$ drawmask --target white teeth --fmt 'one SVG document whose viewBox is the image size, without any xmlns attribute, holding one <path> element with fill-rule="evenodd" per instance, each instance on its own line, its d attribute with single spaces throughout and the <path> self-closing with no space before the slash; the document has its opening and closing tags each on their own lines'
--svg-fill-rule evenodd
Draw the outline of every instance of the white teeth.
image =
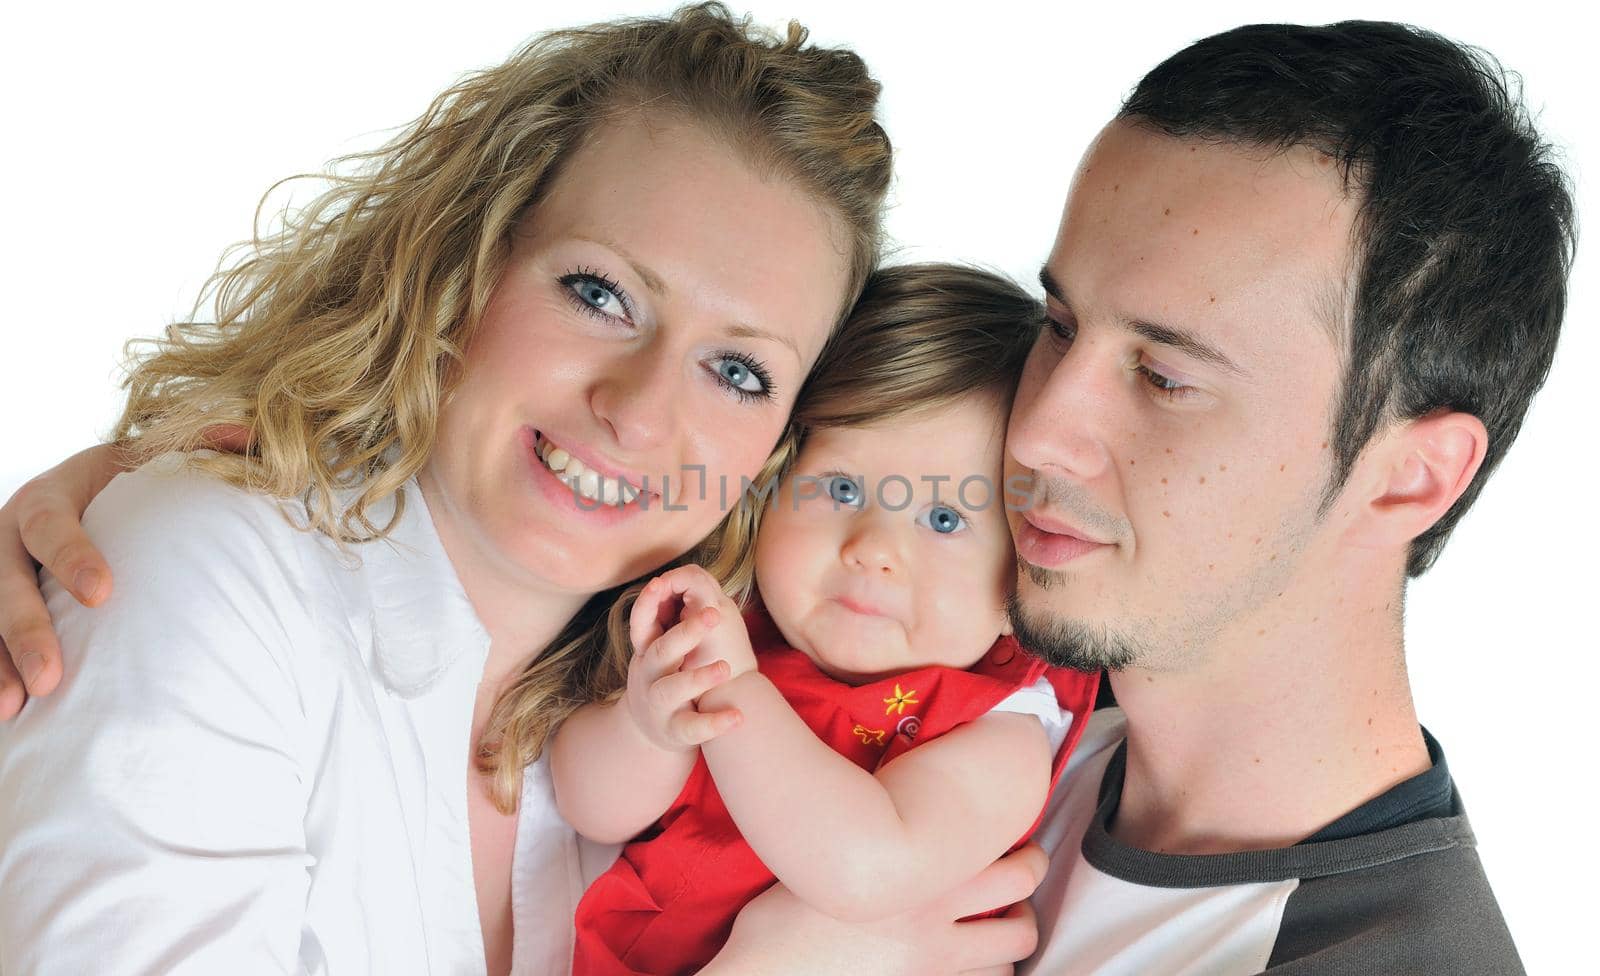
<svg viewBox="0 0 1600 976">
<path fill-rule="evenodd" d="M 595 472 L 585 468 L 578 475 L 578 492 L 594 500 L 599 500 L 601 496 L 600 487 L 601 477 Z"/>
<path fill-rule="evenodd" d="M 580 495 L 594 502 L 614 506 L 629 504 L 641 493 L 625 482 L 603 476 L 589 468 L 562 448 L 554 447 L 547 441 L 541 441 L 537 452 L 548 468 L 559 476 L 560 480 Z"/>
</svg>

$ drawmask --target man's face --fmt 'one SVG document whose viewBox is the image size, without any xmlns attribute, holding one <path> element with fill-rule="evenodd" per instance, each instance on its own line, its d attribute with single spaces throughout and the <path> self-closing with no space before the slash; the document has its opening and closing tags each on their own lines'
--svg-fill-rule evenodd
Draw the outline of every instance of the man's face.
<svg viewBox="0 0 1600 976">
<path fill-rule="evenodd" d="M 1327 438 L 1340 375 L 1338 347 L 1355 203 L 1345 196 L 1332 161 L 1305 148 L 1278 153 L 1171 137 L 1121 122 L 1106 128 L 1081 164 L 1045 274 L 1050 322 L 1028 359 L 1007 434 L 1007 476 L 1033 475 L 1039 495 L 1032 509 L 1010 513 L 1021 569 L 1013 615 L 1019 637 L 1059 663 L 1180 669 L 1202 660 L 1207 648 L 1254 636 L 1293 615 L 1277 599 L 1296 575 L 1316 571 L 1319 543 L 1340 515 L 1320 515 L 1319 503 L 1331 469 Z"/>
</svg>

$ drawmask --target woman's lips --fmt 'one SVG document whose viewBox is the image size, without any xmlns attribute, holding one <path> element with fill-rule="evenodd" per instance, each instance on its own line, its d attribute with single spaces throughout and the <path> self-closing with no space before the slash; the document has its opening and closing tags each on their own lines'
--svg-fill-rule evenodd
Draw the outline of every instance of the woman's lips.
<svg viewBox="0 0 1600 976">
<path fill-rule="evenodd" d="M 1107 544 L 1088 540 L 1064 531 L 1051 531 L 1035 524 L 1025 513 L 1019 525 L 1015 541 L 1018 554 L 1030 564 L 1048 569 L 1058 568 L 1099 550 L 1112 548 Z"/>
<path fill-rule="evenodd" d="M 643 510 L 639 499 L 619 507 L 579 498 L 576 492 L 547 467 L 538 455 L 534 438 L 530 430 L 523 438 L 524 454 L 535 489 L 556 509 L 564 514 L 577 517 L 592 527 L 608 527 L 638 516 Z"/>
</svg>

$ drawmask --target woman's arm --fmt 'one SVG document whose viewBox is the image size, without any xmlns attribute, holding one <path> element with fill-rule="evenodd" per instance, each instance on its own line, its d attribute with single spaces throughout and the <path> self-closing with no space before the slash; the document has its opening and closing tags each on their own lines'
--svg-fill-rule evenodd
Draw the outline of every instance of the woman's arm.
<svg viewBox="0 0 1600 976">
<path fill-rule="evenodd" d="M 281 541 L 287 526 L 274 512 L 235 504 L 244 495 L 196 475 L 157 475 L 142 471 L 119 479 L 90 509 L 84 523 L 119 574 L 119 587 L 97 610 L 86 610 L 50 575 L 44 584 L 47 602 L 61 635 L 67 674 L 53 695 L 32 701 L 15 722 L 0 728 L 0 972 L 295 972 L 298 963 L 311 865 L 302 824 L 314 770 L 294 663 L 318 640 L 297 555 Z"/>
<path fill-rule="evenodd" d="M 86 607 L 97 606 L 111 595 L 112 582 L 110 569 L 79 523 L 91 500 L 122 470 L 118 451 L 113 445 L 101 445 L 82 451 L 28 482 L 0 509 L 0 721 L 14 717 L 29 696 L 48 695 L 61 678 L 61 649 L 39 589 L 38 564 L 66 583 L 73 596 Z"/>
<path fill-rule="evenodd" d="M 684 567 L 652 580 L 637 599 L 630 614 L 630 638 L 635 649 L 623 698 L 615 703 L 596 703 L 579 708 L 559 727 L 551 747 L 551 772 L 558 808 L 565 820 L 583 835 L 601 843 L 619 843 L 634 837 L 657 819 L 680 793 L 698 758 L 700 745 L 734 727 L 740 719 L 736 710 L 699 710 L 695 704 L 702 695 L 734 674 L 755 667 L 742 618 L 710 575 L 697 567 Z"/>
<path fill-rule="evenodd" d="M 925 905 L 875 923 L 846 923 L 816 910 L 779 884 L 771 887 L 740 911 L 728 941 L 700 976 L 832 976 L 839 973 L 870 973 L 886 976 L 1009 976 L 1013 964 L 1030 956 L 1037 946 L 1037 924 L 1027 900 L 1044 878 L 1049 862 L 1038 845 L 1029 845 L 985 868 L 978 876 Z M 1007 905 L 1013 906 L 997 919 L 961 920 Z"/>
<path fill-rule="evenodd" d="M 1037 717 L 1007 713 L 988 714 L 899 757 L 873 775 L 841 756 L 817 738 L 764 676 L 751 672 L 709 692 L 702 699 L 703 708 L 737 708 L 745 717 L 739 727 L 702 747 L 717 788 L 745 839 L 785 886 L 826 913 L 844 920 L 867 921 L 898 913 L 909 907 L 906 895 L 933 897 L 972 877 L 1018 841 L 1036 819 L 1047 797 L 1051 758 L 1047 736 Z"/>
</svg>

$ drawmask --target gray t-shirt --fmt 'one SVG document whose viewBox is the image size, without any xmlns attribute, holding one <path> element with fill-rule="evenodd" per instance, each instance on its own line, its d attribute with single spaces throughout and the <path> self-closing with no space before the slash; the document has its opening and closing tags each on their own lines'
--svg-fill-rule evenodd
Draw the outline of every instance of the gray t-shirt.
<svg viewBox="0 0 1600 976">
<path fill-rule="evenodd" d="M 1289 848 L 1219 855 L 1162 855 L 1117 843 L 1105 830 L 1120 795 L 1126 721 L 1119 708 L 1093 714 L 1036 838 L 1051 854 L 1051 870 L 1033 900 L 1039 916 L 1041 948 L 1018 972 L 1046 976 L 1135 974 L 1142 976 L 1273 974 L 1522 974 L 1524 970 L 1476 854 L 1474 837 L 1452 786 L 1444 811 L 1427 802 L 1427 782 L 1410 783 L 1340 818 L 1336 825 L 1365 825 L 1359 832 L 1331 831 Z M 1422 777 L 1448 783 L 1442 753 L 1429 738 L 1436 768 Z M 1414 819 L 1392 816 L 1405 803 L 1419 805 Z"/>
</svg>

